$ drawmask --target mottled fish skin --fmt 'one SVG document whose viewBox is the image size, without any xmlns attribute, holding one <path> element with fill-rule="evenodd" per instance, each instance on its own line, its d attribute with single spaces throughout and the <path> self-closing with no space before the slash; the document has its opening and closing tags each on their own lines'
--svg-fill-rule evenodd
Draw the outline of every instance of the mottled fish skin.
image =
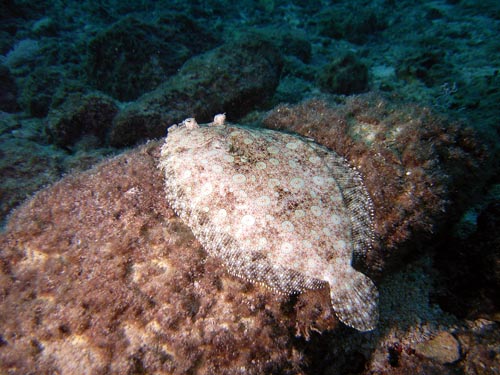
<svg viewBox="0 0 500 375">
<path fill-rule="evenodd" d="M 338 319 L 361 332 L 374 329 L 378 320 L 378 292 L 374 284 L 368 277 L 351 266 L 353 256 L 362 257 L 370 247 L 373 236 L 372 225 L 372 205 L 359 173 L 351 168 L 342 157 L 310 140 L 291 134 L 266 129 L 246 128 L 232 125 L 188 127 L 182 124 L 171 127 L 161 151 L 160 166 L 165 176 L 166 197 L 170 205 L 191 230 L 210 255 L 219 258 L 231 273 L 255 283 L 260 283 L 286 294 L 325 287 L 329 283 L 332 304 Z"/>
</svg>

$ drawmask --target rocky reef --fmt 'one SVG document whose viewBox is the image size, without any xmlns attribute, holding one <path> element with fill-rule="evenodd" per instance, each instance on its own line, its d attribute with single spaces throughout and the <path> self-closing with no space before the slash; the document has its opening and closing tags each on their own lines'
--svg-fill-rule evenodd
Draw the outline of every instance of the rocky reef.
<svg viewBox="0 0 500 375">
<path fill-rule="evenodd" d="M 263 121 L 268 126 L 289 129 L 319 140 L 345 157 L 363 173 L 367 188 L 373 196 L 379 247 L 358 265 L 379 277 L 380 323 L 373 333 L 360 333 L 339 323 L 333 313 L 327 288 L 286 296 L 231 276 L 216 258 L 210 257 L 164 200 L 163 176 L 158 168 L 160 142 L 152 142 L 100 164 L 86 172 L 71 175 L 41 191 L 12 214 L 0 239 L 0 369 L 8 373 L 25 374 L 36 368 L 39 373 L 73 373 L 256 374 L 353 374 L 455 373 L 459 371 L 482 374 L 494 374 L 498 350 L 497 322 L 483 319 L 460 320 L 446 313 L 432 301 L 432 257 L 406 244 L 417 235 L 439 229 L 439 214 L 451 199 L 459 208 L 461 194 L 472 194 L 479 185 L 480 172 L 473 185 L 463 175 L 479 169 L 476 163 L 486 158 L 487 150 L 477 146 L 476 138 L 464 128 L 440 121 L 425 109 L 410 106 L 406 116 L 382 98 L 370 95 L 350 98 L 342 105 L 332 105 L 322 100 L 308 101 L 293 107 L 280 106 Z M 394 272 L 387 264 L 388 258 L 402 259 L 404 254 L 418 254 L 418 260 Z M 483 371 L 469 372 L 481 363 Z"/>
</svg>

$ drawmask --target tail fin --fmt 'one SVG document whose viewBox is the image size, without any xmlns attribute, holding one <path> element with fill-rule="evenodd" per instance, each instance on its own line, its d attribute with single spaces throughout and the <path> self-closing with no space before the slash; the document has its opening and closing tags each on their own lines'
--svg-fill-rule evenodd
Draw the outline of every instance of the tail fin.
<svg viewBox="0 0 500 375">
<path fill-rule="evenodd" d="M 354 328 L 360 331 L 370 331 L 374 329 L 378 321 L 378 290 L 370 278 L 350 267 L 340 274 L 336 274 L 335 280 L 330 280 L 330 289 L 332 305 L 338 318 L 345 324 Z"/>
</svg>

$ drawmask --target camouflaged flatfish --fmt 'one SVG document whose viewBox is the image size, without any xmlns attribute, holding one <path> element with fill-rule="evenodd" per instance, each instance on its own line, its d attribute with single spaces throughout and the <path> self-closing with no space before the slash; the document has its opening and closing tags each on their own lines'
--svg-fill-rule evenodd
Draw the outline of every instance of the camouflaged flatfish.
<svg viewBox="0 0 500 375">
<path fill-rule="evenodd" d="M 160 166 L 165 176 L 166 197 L 170 205 L 191 230 L 210 255 L 219 258 L 232 274 L 255 283 L 262 283 L 282 293 L 294 293 L 329 286 L 333 308 L 338 318 L 346 324 L 360 331 L 374 330 L 378 319 L 378 293 L 374 284 L 368 277 L 351 266 L 353 256 L 362 257 L 370 247 L 373 238 L 372 223 L 372 204 L 358 172 L 352 169 L 342 157 L 308 139 L 291 134 L 265 129 L 249 128 L 227 124 L 220 118 L 209 125 L 199 126 L 192 118 L 170 128 L 161 152 Z"/>
</svg>

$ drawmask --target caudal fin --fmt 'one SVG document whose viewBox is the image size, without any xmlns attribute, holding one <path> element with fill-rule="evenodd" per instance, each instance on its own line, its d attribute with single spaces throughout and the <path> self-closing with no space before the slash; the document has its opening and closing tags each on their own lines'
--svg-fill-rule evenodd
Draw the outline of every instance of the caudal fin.
<svg viewBox="0 0 500 375">
<path fill-rule="evenodd" d="M 376 327 L 378 320 L 378 291 L 372 280 L 365 275 L 351 268 L 337 275 L 334 280 L 330 280 L 330 289 L 332 304 L 337 316 L 343 323 L 360 331 L 371 331 Z"/>
</svg>

